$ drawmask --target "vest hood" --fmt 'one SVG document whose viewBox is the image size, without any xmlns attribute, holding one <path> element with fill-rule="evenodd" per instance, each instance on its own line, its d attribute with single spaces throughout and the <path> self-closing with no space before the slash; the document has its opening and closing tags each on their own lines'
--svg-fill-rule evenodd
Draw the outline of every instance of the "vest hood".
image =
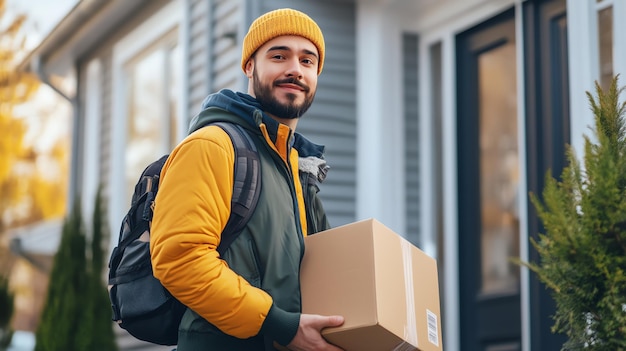
<svg viewBox="0 0 626 351">
<path fill-rule="evenodd" d="M 209 123 L 220 121 L 224 121 L 236 123 L 243 125 L 253 130 L 258 131 L 258 126 L 265 124 L 271 139 L 275 142 L 279 123 L 275 120 L 263 112 L 261 104 L 253 97 L 248 94 L 227 89 L 223 89 L 218 92 L 207 96 L 202 104 L 202 111 L 191 120 L 189 128 L 189 134 Z M 301 157 L 313 157 L 322 158 L 325 150 L 325 146 L 316 144 L 310 141 L 298 133 L 294 133 L 292 144 Z M 219 114 L 207 113 L 214 108 L 224 110 L 229 112 L 239 118 L 229 119 L 225 119 L 223 114 Z"/>
</svg>

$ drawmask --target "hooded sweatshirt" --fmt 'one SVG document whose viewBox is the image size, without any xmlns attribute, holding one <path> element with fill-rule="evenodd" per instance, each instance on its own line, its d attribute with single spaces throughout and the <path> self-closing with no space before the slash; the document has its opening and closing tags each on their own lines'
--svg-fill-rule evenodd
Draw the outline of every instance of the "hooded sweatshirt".
<svg viewBox="0 0 626 351">
<path fill-rule="evenodd" d="M 262 112 L 260 104 L 251 95 L 223 90 L 204 99 L 202 112 L 191 120 L 188 136 L 173 150 L 163 168 L 155 205 L 150 244 L 154 276 L 180 301 L 189 308 L 181 321 L 178 350 L 214 349 L 219 350 L 272 350 L 274 342 L 286 346 L 296 334 L 301 311 L 299 277 L 300 262 L 304 251 L 303 239 L 307 234 L 309 225 L 317 226 L 312 231 L 327 229 L 328 223 L 314 191 L 311 201 L 310 179 L 322 180 L 327 169 L 323 160 L 323 146 L 314 144 Z M 221 257 L 217 251 L 223 229 L 229 218 L 233 184 L 234 149 L 228 135 L 219 127 L 207 123 L 225 121 L 241 125 L 247 130 L 257 146 L 261 162 L 261 190 L 258 204 L 248 224 Z M 298 172 L 299 157 L 303 159 L 304 172 Z"/>
</svg>

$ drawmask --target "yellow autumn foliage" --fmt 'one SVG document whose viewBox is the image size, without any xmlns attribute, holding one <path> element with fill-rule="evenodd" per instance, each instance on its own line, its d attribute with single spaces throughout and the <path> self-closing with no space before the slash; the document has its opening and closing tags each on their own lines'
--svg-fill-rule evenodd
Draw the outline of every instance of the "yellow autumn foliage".
<svg viewBox="0 0 626 351">
<path fill-rule="evenodd" d="M 60 141 L 43 155 L 41 151 L 35 151 L 32 145 L 27 145 L 24 138 L 29 127 L 23 116 L 16 116 L 15 107 L 30 102 L 39 88 L 40 84 L 36 76 L 30 73 L 19 71 L 17 67 L 18 61 L 25 52 L 26 35 L 22 31 L 26 19 L 24 15 L 13 16 L 8 13 L 6 0 L 0 0 L 0 236 L 8 226 L 23 225 L 47 218 L 63 216 L 64 211 L 67 168 L 67 145 Z M 49 179 L 38 170 L 37 163 L 42 156 L 55 162 L 64 174 L 60 177 Z M 11 217 L 11 224 L 5 222 L 6 217 Z M 9 212 L 14 215 L 6 216 Z"/>
</svg>

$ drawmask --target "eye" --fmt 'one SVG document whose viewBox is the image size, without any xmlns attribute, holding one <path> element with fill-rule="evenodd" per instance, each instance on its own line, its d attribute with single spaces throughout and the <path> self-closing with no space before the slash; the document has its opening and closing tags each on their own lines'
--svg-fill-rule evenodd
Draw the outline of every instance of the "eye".
<svg viewBox="0 0 626 351">
<path fill-rule="evenodd" d="M 314 61 L 312 59 L 308 58 L 305 58 L 301 61 L 305 64 L 309 65 L 314 64 Z"/>
<path fill-rule="evenodd" d="M 282 54 L 275 54 L 271 56 L 271 59 L 278 60 L 282 60 L 286 57 Z"/>
</svg>

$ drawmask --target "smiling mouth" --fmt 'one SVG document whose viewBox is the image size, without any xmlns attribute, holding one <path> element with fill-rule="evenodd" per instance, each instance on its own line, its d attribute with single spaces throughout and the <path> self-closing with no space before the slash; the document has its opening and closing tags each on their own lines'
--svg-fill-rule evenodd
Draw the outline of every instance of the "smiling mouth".
<svg viewBox="0 0 626 351">
<path fill-rule="evenodd" d="M 291 90 L 295 90 L 305 92 L 305 93 L 309 91 L 309 87 L 305 85 L 297 80 L 293 78 L 289 78 L 283 80 L 277 81 L 275 82 L 275 86 L 282 88 Z"/>
<path fill-rule="evenodd" d="M 305 90 L 301 87 L 297 85 L 293 84 L 279 84 L 278 87 L 281 88 L 290 90 L 303 91 Z"/>
</svg>

